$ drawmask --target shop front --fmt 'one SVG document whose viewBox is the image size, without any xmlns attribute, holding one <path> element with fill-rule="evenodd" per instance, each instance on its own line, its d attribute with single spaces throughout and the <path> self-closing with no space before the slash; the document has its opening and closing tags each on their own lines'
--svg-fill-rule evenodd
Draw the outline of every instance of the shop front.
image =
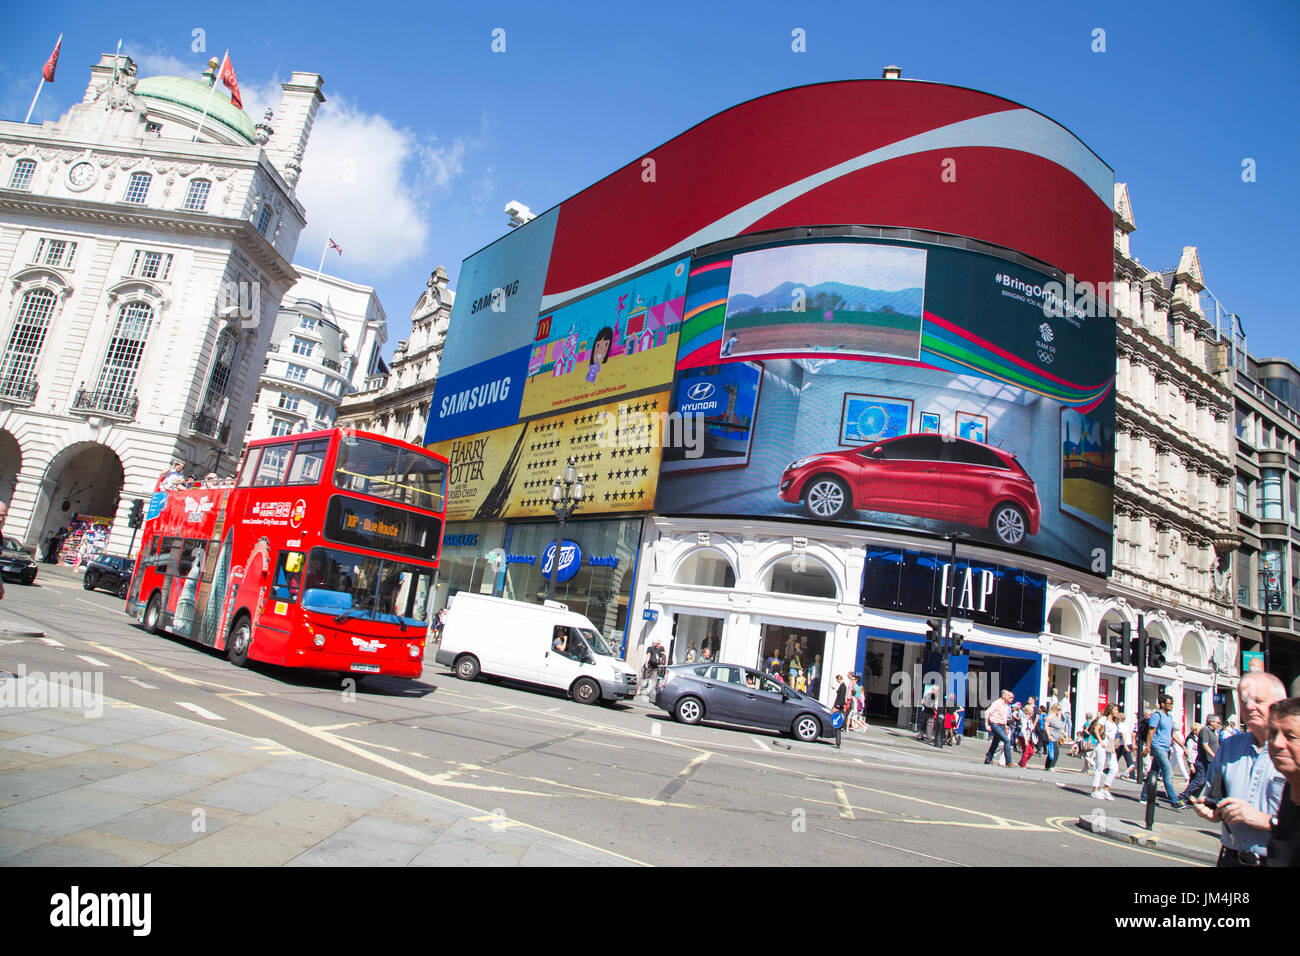
<svg viewBox="0 0 1300 956">
<path fill-rule="evenodd" d="M 629 612 L 637 571 L 637 560 L 643 520 L 639 518 L 574 520 L 565 523 L 554 600 L 587 617 L 616 649 L 624 650 L 629 627 Z M 501 595 L 508 599 L 539 603 L 547 598 L 550 581 L 550 559 L 558 529 L 556 521 L 537 523 L 513 523 L 506 525 Z"/>
<path fill-rule="evenodd" d="M 444 529 L 439 571 L 431 613 L 436 615 L 457 592 L 464 591 L 486 594 L 500 594 L 505 566 L 503 548 L 506 526 L 504 522 L 449 522 Z"/>
</svg>

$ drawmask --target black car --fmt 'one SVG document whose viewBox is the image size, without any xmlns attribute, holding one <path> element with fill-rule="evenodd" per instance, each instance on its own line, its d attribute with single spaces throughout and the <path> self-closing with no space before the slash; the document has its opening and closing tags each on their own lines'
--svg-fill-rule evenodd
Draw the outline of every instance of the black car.
<svg viewBox="0 0 1300 956">
<path fill-rule="evenodd" d="M 0 539 L 0 575 L 6 578 L 16 579 L 25 585 L 33 584 L 37 574 L 37 565 L 32 555 L 13 538 L 4 537 Z"/>
<path fill-rule="evenodd" d="M 809 742 L 834 735 L 831 712 L 816 700 L 750 668 L 729 664 L 698 661 L 694 663 L 669 667 L 653 694 L 653 703 L 672 714 L 681 723 L 695 724 L 705 720 L 759 727 L 788 733 L 797 738 Z"/>
<path fill-rule="evenodd" d="M 87 590 L 105 589 L 122 598 L 126 598 L 134 566 L 134 562 L 130 558 L 102 556 L 87 564 L 82 586 Z"/>
</svg>

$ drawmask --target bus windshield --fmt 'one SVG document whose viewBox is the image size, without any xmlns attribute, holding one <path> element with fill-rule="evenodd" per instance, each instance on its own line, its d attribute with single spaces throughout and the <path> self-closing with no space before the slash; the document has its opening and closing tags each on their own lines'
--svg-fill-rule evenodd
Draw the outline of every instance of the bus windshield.
<svg viewBox="0 0 1300 956">
<path fill-rule="evenodd" d="M 308 555 L 301 583 L 302 605 L 305 610 L 328 614 L 340 619 L 363 619 L 397 624 L 401 627 L 426 627 L 428 602 L 432 592 L 432 570 L 393 560 L 367 556 L 334 549 L 313 548 Z"/>
<path fill-rule="evenodd" d="M 410 449 L 345 434 L 339 444 L 333 481 L 336 487 L 343 490 L 394 501 L 436 512 L 444 511 L 446 470 L 438 459 Z"/>
</svg>

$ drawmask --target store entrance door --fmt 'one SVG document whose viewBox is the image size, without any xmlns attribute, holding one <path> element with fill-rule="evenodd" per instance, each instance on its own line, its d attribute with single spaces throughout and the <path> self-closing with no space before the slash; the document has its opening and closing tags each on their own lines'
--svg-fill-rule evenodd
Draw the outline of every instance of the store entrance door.
<svg viewBox="0 0 1300 956">
<path fill-rule="evenodd" d="M 710 660 L 728 662 L 721 656 L 725 621 L 723 617 L 689 612 L 672 612 L 673 634 L 671 645 L 668 649 L 669 660 L 673 665 L 699 660 Z"/>
<path fill-rule="evenodd" d="M 753 666 L 762 672 L 780 680 L 798 691 L 818 698 L 820 688 L 825 682 L 821 672 L 825 659 L 826 630 L 764 623 L 761 627 L 761 636 L 758 656 Z"/>
</svg>

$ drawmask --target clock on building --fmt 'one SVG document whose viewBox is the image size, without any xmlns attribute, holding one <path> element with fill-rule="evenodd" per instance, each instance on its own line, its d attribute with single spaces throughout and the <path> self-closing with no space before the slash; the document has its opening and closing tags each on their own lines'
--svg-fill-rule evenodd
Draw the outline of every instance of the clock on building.
<svg viewBox="0 0 1300 956">
<path fill-rule="evenodd" d="M 68 182 L 70 187 L 75 190 L 83 190 L 93 185 L 99 173 L 96 168 L 90 161 L 82 161 L 73 165 L 68 172 Z"/>
</svg>

